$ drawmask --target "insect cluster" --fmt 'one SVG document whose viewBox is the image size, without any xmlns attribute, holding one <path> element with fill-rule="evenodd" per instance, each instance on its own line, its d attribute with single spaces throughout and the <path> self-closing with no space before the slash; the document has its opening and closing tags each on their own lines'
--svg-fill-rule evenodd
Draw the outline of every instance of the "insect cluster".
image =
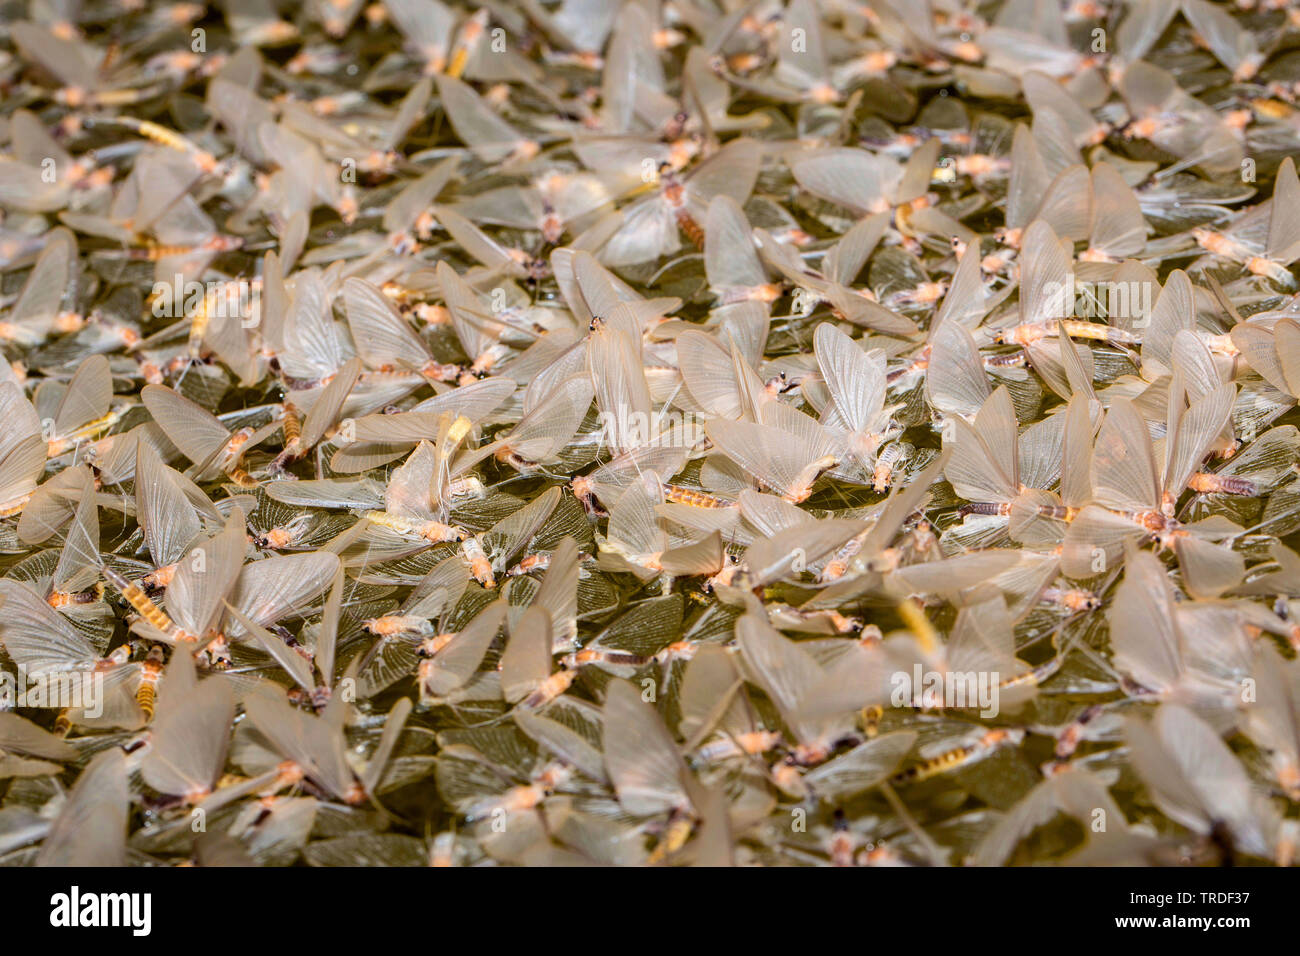
<svg viewBox="0 0 1300 956">
<path fill-rule="evenodd" d="M 1300 4 L 1291 1 L 511 0 L 457 6 L 436 0 L 176 3 L 36 0 L 0 4 L 0 279 L 0 861 L 49 864 L 737 864 L 1290 863 L 1300 818 L 1300 483 L 1300 178 Z"/>
</svg>

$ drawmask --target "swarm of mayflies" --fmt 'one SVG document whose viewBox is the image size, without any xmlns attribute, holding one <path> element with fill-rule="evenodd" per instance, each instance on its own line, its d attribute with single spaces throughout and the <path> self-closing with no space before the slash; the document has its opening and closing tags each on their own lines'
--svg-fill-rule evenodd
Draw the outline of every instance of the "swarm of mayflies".
<svg viewBox="0 0 1300 956">
<path fill-rule="evenodd" d="M 43 864 L 719 865 L 1291 864 L 1300 813 L 1300 110 L 1293 3 L 757 0 L 147 4 L 16 3 L 0 56 L 0 863 Z"/>
</svg>

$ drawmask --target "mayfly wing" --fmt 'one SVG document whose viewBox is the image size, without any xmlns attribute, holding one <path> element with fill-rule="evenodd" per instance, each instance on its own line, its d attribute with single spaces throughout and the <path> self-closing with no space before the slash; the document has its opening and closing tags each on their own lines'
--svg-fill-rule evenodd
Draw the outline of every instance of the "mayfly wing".
<svg viewBox="0 0 1300 956">
<path fill-rule="evenodd" d="M 387 232 L 392 233 L 411 229 L 422 212 L 429 207 L 450 181 L 460 163 L 460 157 L 450 156 L 404 187 L 384 210 L 382 225 Z"/>
<path fill-rule="evenodd" d="M 483 543 L 489 547 L 489 555 L 494 570 L 502 570 L 505 563 L 529 544 L 543 528 L 562 499 L 562 493 L 559 487 L 552 487 L 528 504 L 499 521 L 483 535 Z"/>
<path fill-rule="evenodd" d="M 107 358 L 102 355 L 94 355 L 79 365 L 68 385 L 54 417 L 55 435 L 65 436 L 105 416 L 108 411 L 112 396 L 112 377 Z"/>
<path fill-rule="evenodd" d="M 816 565 L 865 529 L 863 523 L 852 519 L 809 520 L 758 541 L 747 550 L 745 557 L 745 566 L 754 586 L 767 585 L 792 575 L 796 576 L 809 566 Z"/>
<path fill-rule="evenodd" d="M 445 74 L 439 74 L 436 78 L 437 88 L 440 104 L 449 122 L 464 143 L 468 144 L 478 158 L 487 163 L 499 163 L 517 153 L 522 157 L 527 156 L 529 141 L 517 130 L 490 108 L 473 88 L 461 81 Z"/>
<path fill-rule="evenodd" d="M 934 338 L 925 388 L 931 404 L 945 414 L 974 415 L 992 392 L 978 348 L 969 330 L 956 322 L 944 323 Z"/>
<path fill-rule="evenodd" d="M 171 618 L 186 634 L 188 640 L 201 640 L 216 622 L 223 607 L 223 602 L 239 577 L 246 547 L 246 527 L 242 510 L 235 508 L 223 529 L 213 537 L 194 545 L 180 560 L 165 597 L 167 611 Z"/>
<path fill-rule="evenodd" d="M 450 207 L 439 207 L 436 212 L 439 222 L 452 238 L 473 258 L 496 273 L 522 278 L 527 274 L 521 263 L 515 261 L 507 248 L 493 239 L 472 222 Z M 440 274 L 445 263 L 439 263 Z"/>
<path fill-rule="evenodd" d="M 297 764 L 311 780 L 337 798 L 346 799 L 351 795 L 355 779 L 345 756 L 343 738 L 332 730 L 324 717 L 318 718 L 293 708 L 281 697 L 266 691 L 249 694 L 243 704 L 250 722 L 271 744 L 277 753 Z"/>
<path fill-rule="evenodd" d="M 210 463 L 231 438 L 231 433 L 211 412 L 168 387 L 159 385 L 147 385 L 142 391 L 142 400 L 171 443 L 195 465 Z"/>
<path fill-rule="evenodd" d="M 300 442 L 302 449 L 312 448 L 336 422 L 361 372 L 361 362 L 354 358 L 345 364 L 321 391 L 304 418 L 301 429 Z"/>
<path fill-rule="evenodd" d="M 77 266 L 77 248 L 74 236 L 63 227 L 50 231 L 38 258 L 12 307 L 10 321 L 19 331 L 20 340 L 29 332 L 31 338 L 44 338 L 52 327 L 65 297 L 74 283 L 75 270 Z M 5 166 L 19 166 L 16 162 Z"/>
<path fill-rule="evenodd" d="M 695 749 L 718 725 L 730 708 L 743 681 L 730 652 L 720 646 L 706 646 L 701 648 L 687 665 L 680 684 L 679 699 L 680 717 L 678 731 L 686 741 L 684 749 L 688 752 Z"/>
<path fill-rule="evenodd" d="M 1116 399 L 1112 404 L 1097 436 L 1092 459 L 1091 472 L 1093 495 L 1098 503 L 1118 510 L 1140 512 L 1158 508 L 1160 501 L 1160 485 L 1151 441 L 1146 423 L 1131 402 L 1125 399 Z"/>
<path fill-rule="evenodd" d="M 522 731 L 541 746 L 594 780 L 609 783 L 600 751 L 581 734 L 565 724 L 540 714 L 519 710 L 512 715 Z"/>
<path fill-rule="evenodd" d="M 1297 174 L 1293 157 L 1287 156 L 1277 171 L 1271 207 L 1269 231 L 1266 248 L 1267 257 L 1275 261 L 1288 264 L 1300 256 L 1300 221 L 1293 211 L 1300 207 L 1300 178 Z"/>
<path fill-rule="evenodd" d="M 394 752 L 414 704 L 410 698 L 402 697 L 390 709 L 385 718 L 384 725 L 379 741 L 371 755 L 361 776 L 361 783 L 367 794 L 375 795 L 383 780 L 385 770 Z"/>
<path fill-rule="evenodd" d="M 903 170 L 894 160 L 855 148 L 836 148 L 818 151 L 792 162 L 791 171 L 799 185 L 809 192 L 848 208 L 860 215 L 880 212 L 887 208 L 902 178 Z"/>
<path fill-rule="evenodd" d="M 1263 58 L 1258 48 L 1255 33 L 1246 30 L 1225 10 L 1204 0 L 1184 0 L 1181 8 L 1183 13 L 1214 56 L 1240 80 L 1248 80 L 1253 77 Z"/>
<path fill-rule="evenodd" d="M 1101 253 L 1113 262 L 1140 254 L 1146 245 L 1147 225 L 1135 193 L 1112 164 L 1102 162 L 1093 166 L 1091 175 L 1094 204 L 1089 250 Z"/>
<path fill-rule="evenodd" d="M 1164 474 L 1164 492 L 1176 499 L 1208 453 L 1212 443 L 1220 434 L 1229 420 L 1237 393 L 1235 384 L 1227 383 L 1219 386 L 1193 402 L 1184 411 L 1179 407 L 1176 419 L 1172 410 L 1166 438 L 1166 458 Z M 1171 408 L 1181 406 L 1183 397 L 1170 394 Z M 1175 375 L 1175 383 L 1180 381 L 1181 375 Z M 1176 386 L 1171 386 L 1172 393 Z"/>
<path fill-rule="evenodd" d="M 996 503 L 1011 501 L 1019 491 L 1018 452 L 1016 445 L 1017 424 L 1009 394 L 1003 385 L 988 398 L 977 415 L 973 427 L 955 416 L 951 422 L 954 433 L 953 449 L 945 470 L 945 476 L 959 495 L 969 501 Z"/>
<path fill-rule="evenodd" d="M 89 59 L 89 51 L 83 43 L 62 37 L 44 26 L 29 22 L 16 22 L 12 26 L 13 41 L 26 58 L 44 68 L 68 86 L 90 91 L 97 89 L 99 84 L 96 68 Z"/>
<path fill-rule="evenodd" d="M 888 779 L 911 750 L 917 738 L 915 731 L 901 731 L 885 734 L 863 743 L 843 754 L 807 772 L 803 781 L 822 799 L 836 803 L 866 791 Z"/>
<path fill-rule="evenodd" d="M 235 713 L 235 698 L 229 682 L 217 676 L 196 682 L 193 659 L 183 647 L 174 653 L 163 679 L 152 729 L 153 741 L 141 765 L 141 774 L 148 784 L 161 793 L 190 797 L 206 795 L 215 785 L 223 770 L 230 729 Z"/>
<path fill-rule="evenodd" d="M 576 541 L 570 537 L 565 537 L 551 554 L 550 563 L 532 600 L 532 604 L 546 610 L 551 621 L 555 646 L 570 646 L 577 638 L 578 588 L 580 574 L 580 553 Z"/>
<path fill-rule="evenodd" d="M 231 603 L 251 619 L 262 625 L 269 625 L 289 613 L 302 612 L 329 587 L 339 567 L 339 557 L 331 552 L 320 551 L 306 554 L 276 556 L 249 563 L 243 568 L 232 590 Z M 226 636 L 237 640 L 242 631 L 242 626 L 226 628 Z"/>
<path fill-rule="evenodd" d="M 797 644 L 781 635 L 766 621 L 751 613 L 746 613 L 736 624 L 737 641 L 748 676 L 769 695 L 786 723 L 802 743 L 812 742 L 817 736 L 818 726 L 800 719 L 800 712 L 812 703 L 817 690 L 825 680 L 826 674 L 813 657 Z"/>
<path fill-rule="evenodd" d="M 689 807 L 691 802 L 684 783 L 687 771 L 676 745 L 659 715 L 642 697 L 632 684 L 616 678 L 608 684 L 603 710 L 604 726 L 603 748 L 606 768 L 620 803 L 631 814 L 645 816 Z"/>
<path fill-rule="evenodd" d="M 1154 556 L 1144 553 L 1129 554 L 1125 564 L 1125 572 L 1107 616 L 1110 622 L 1115 666 L 1144 686 L 1156 691 L 1165 691 L 1175 687 L 1183 673 L 1182 649 L 1175 616 L 1173 595 L 1163 568 Z"/>
<path fill-rule="evenodd" d="M 977 326 L 987 311 L 987 293 L 984 287 L 980 269 L 980 242 L 975 240 L 962 252 L 948 290 L 932 323 L 928 338 L 933 340 L 938 329 L 949 323 L 955 323 L 971 329 Z"/>
<path fill-rule="evenodd" d="M 129 807 L 126 757 L 120 748 L 111 746 L 95 756 L 80 774 L 63 807 L 42 844 L 36 863 L 40 866 L 123 866 L 126 860 L 126 836 Z"/>
<path fill-rule="evenodd" d="M 0 597 L 3 601 L 3 612 L 0 616 L 0 641 L 11 659 L 30 675 L 89 670 L 101 655 L 86 635 L 25 584 L 12 578 L 0 579 Z"/>
<path fill-rule="evenodd" d="M 305 691 L 310 693 L 316 690 L 316 684 L 310 663 L 280 638 L 253 621 L 228 602 L 224 605 L 232 617 L 275 662 Z"/>
<path fill-rule="evenodd" d="M 402 603 L 403 614 L 429 619 L 443 615 L 457 603 L 465 591 L 470 578 L 469 570 L 463 561 L 453 556 L 438 563 L 416 584 L 408 598 Z"/>
<path fill-rule="evenodd" d="M 766 273 L 760 261 L 754 244 L 751 227 L 740 206 L 731 196 L 719 195 L 710 201 L 705 230 L 705 266 L 710 285 L 716 290 L 748 290 L 764 285 L 766 281 Z"/>
<path fill-rule="evenodd" d="M 521 419 L 505 440 L 508 448 L 517 456 L 527 462 L 546 462 L 559 452 L 573 437 L 590 407 L 594 393 L 589 376 L 584 374 L 566 379 L 557 386 L 554 392 Z"/>
<path fill-rule="evenodd" d="M 854 341 L 829 323 L 822 323 L 814 332 L 814 346 L 819 366 L 841 420 L 856 434 L 868 432 L 876 426 L 885 401 L 886 382 L 883 355 L 879 352 L 869 355 Z"/>
<path fill-rule="evenodd" d="M 453 328 L 466 354 L 472 359 L 477 360 L 498 344 L 508 326 L 501 317 L 488 309 L 471 286 L 446 262 L 438 262 L 436 273 L 440 290 L 449 311 Z"/>
<path fill-rule="evenodd" d="M 549 615 L 542 607 L 529 607 L 511 629 L 510 637 L 501 659 L 501 690 L 507 702 L 513 704 L 525 698 L 540 686 L 552 673 L 552 633 Z"/>
<path fill-rule="evenodd" d="M 1243 766 L 1210 725 L 1182 706 L 1165 703 L 1158 710 L 1150 727 L 1133 718 L 1126 723 L 1125 731 L 1134 764 L 1157 805 L 1170 818 L 1198 832 L 1208 834 L 1219 821 L 1227 825 L 1234 840 L 1248 853 L 1266 857 L 1272 856 L 1276 812 L 1255 793 Z"/>
<path fill-rule="evenodd" d="M 396 311 L 386 296 L 370 282 L 354 277 L 344 282 L 343 297 L 349 326 L 360 357 L 369 368 L 419 370 L 430 360 L 429 349 Z"/>
<path fill-rule="evenodd" d="M 55 590 L 64 593 L 79 592 L 92 585 L 99 578 L 100 548 L 100 530 L 97 498 L 94 492 L 92 480 L 88 477 L 84 485 L 78 506 L 71 523 L 53 575 L 52 583 Z"/>
<path fill-rule="evenodd" d="M 141 442 L 137 452 L 137 464 L 135 490 L 137 518 L 149 553 L 157 568 L 172 565 L 180 559 L 186 546 L 198 537 L 202 530 L 200 518 L 180 484 L 181 475 L 165 465 L 154 447 L 146 442 Z"/>
<path fill-rule="evenodd" d="M 788 411 L 807 420 L 807 425 L 800 429 L 801 433 L 758 422 L 736 422 L 717 419 L 706 422 L 705 432 L 723 454 L 735 461 L 767 486 L 792 500 L 805 499 L 820 467 L 828 467 L 834 458 L 832 442 L 815 421 L 792 409 Z"/>
<path fill-rule="evenodd" d="M 0 419 L 7 424 L 0 437 L 0 513 L 19 510 L 37 486 L 37 480 L 45 467 L 47 444 L 42 435 L 40 417 L 18 386 L 11 382 L 0 383 Z"/>
<path fill-rule="evenodd" d="M 633 340 L 622 330 L 603 322 L 588 335 L 587 346 L 589 369 L 593 382 L 595 399 L 605 425 L 604 434 L 606 442 L 614 453 L 623 453 L 651 439 L 651 395 L 646 381 L 639 339 Z"/>
<path fill-rule="evenodd" d="M 479 669 L 491 645 L 495 640 L 505 619 L 507 607 L 505 600 L 497 600 L 483 610 L 470 622 L 443 648 L 435 654 L 429 666 L 420 670 L 422 691 L 436 698 L 446 696 L 466 684 Z"/>
</svg>

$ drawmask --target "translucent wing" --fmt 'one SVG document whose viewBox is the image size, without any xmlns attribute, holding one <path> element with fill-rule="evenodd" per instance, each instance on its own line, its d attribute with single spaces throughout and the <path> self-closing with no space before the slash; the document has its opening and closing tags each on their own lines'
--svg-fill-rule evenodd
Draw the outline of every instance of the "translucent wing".
<svg viewBox="0 0 1300 956">
<path fill-rule="evenodd" d="M 109 867 L 126 865 L 126 829 L 128 814 L 128 779 L 125 756 L 119 748 L 111 746 L 95 756 L 81 773 L 68 796 L 67 801 L 43 842 L 36 861 L 39 866 Z"/>
<path fill-rule="evenodd" d="M 1152 446 L 1145 421 L 1128 399 L 1115 399 L 1097 436 L 1093 454 L 1091 473 L 1094 498 L 1101 505 L 1127 511 L 1147 511 L 1159 508 L 1160 488 Z"/>
<path fill-rule="evenodd" d="M 1174 688 L 1183 673 L 1180 641 L 1174 617 L 1173 595 L 1159 561 L 1149 553 L 1139 552 L 1129 556 L 1125 564 L 1125 573 L 1108 614 L 1115 665 L 1145 687 L 1159 691 Z"/>
<path fill-rule="evenodd" d="M 267 625 L 292 612 L 302 613 L 330 585 L 339 567 L 339 557 L 329 551 L 306 554 L 276 556 L 253 562 L 244 567 L 232 591 L 231 603 L 257 623 Z M 226 632 L 227 638 L 236 639 L 244 632 L 241 625 L 227 625 Z"/>
<path fill-rule="evenodd" d="M 88 669 L 101 656 L 87 637 L 42 598 L 24 584 L 14 579 L 0 579 L 0 597 L 3 601 L 0 617 L 0 640 L 9 656 L 31 675 Z"/>
<path fill-rule="evenodd" d="M 645 816 L 689 807 L 691 803 L 684 784 L 687 771 L 675 743 L 654 708 L 642 700 L 634 686 L 616 678 L 609 683 L 603 708 L 604 728 L 603 747 L 606 767 L 620 803 L 630 814 Z"/>
<path fill-rule="evenodd" d="M 479 668 L 490 646 L 495 639 L 504 620 L 507 607 L 505 601 L 495 601 L 481 612 L 468 624 L 441 650 L 434 656 L 431 666 L 421 670 L 423 685 L 426 692 L 435 697 L 445 696 L 467 683 Z"/>
<path fill-rule="evenodd" d="M 143 402 L 171 442 L 193 463 L 200 464 L 210 461 L 231 438 L 231 433 L 211 412 L 167 387 L 158 385 L 146 385 L 141 394 Z"/>
<path fill-rule="evenodd" d="M 847 752 L 807 772 L 804 776 L 804 783 L 822 799 L 836 803 L 866 791 L 884 781 L 896 770 L 915 742 L 917 734 L 911 730 L 885 734 L 861 744 Z"/>
<path fill-rule="evenodd" d="M 410 328 L 379 289 L 360 278 L 351 278 L 344 283 L 343 296 L 349 325 L 361 359 L 369 368 L 420 369 L 430 358 L 426 345 Z"/>
<path fill-rule="evenodd" d="M 202 530 L 202 525 L 196 512 L 178 482 L 179 475 L 165 464 L 152 445 L 143 441 L 138 448 L 135 489 L 137 516 L 145 541 L 155 565 L 160 567 L 172 564 L 179 559 L 186 545 L 198 537 Z"/>
<path fill-rule="evenodd" d="M 213 537 L 192 547 L 180 561 L 166 592 L 166 608 L 173 621 L 194 638 L 202 638 L 215 623 L 224 601 L 240 575 L 246 544 L 246 527 L 242 512 L 236 507 L 223 530 Z"/>
<path fill-rule="evenodd" d="M 250 694 L 243 704 L 250 721 L 282 757 L 294 761 L 312 781 L 340 800 L 351 796 L 355 780 L 344 753 L 343 738 L 325 719 L 312 716 L 289 706 L 283 699 L 266 692 Z"/>
<path fill-rule="evenodd" d="M 206 793 L 214 787 L 223 770 L 230 728 L 235 712 L 234 696 L 228 681 L 220 678 L 209 678 L 195 684 L 193 659 L 186 650 L 180 649 L 174 654 L 163 681 L 153 726 L 153 740 L 140 768 L 146 782 L 160 793 L 187 796 Z"/>
<path fill-rule="evenodd" d="M 527 696 L 552 674 L 552 636 L 549 616 L 543 608 L 534 606 L 527 609 L 511 630 L 510 639 L 501 658 L 501 689 L 506 701 L 513 704 Z"/>
</svg>

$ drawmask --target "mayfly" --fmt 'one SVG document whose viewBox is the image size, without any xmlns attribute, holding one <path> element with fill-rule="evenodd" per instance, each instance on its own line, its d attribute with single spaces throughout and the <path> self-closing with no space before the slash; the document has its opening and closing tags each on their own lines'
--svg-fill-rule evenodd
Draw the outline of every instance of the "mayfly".
<svg viewBox="0 0 1300 956">
<path fill-rule="evenodd" d="M 836 457 L 852 459 L 875 483 L 877 455 L 881 445 L 899 433 L 892 423 L 893 408 L 885 408 L 886 388 L 885 357 L 880 351 L 864 352 L 858 344 L 828 322 L 817 327 L 814 337 L 814 346 L 819 366 L 831 398 L 822 412 L 823 427 L 843 441 L 847 451 Z"/>
<path fill-rule="evenodd" d="M 939 747 L 926 748 L 922 761 L 907 767 L 893 776 L 889 782 L 899 786 L 913 785 L 969 766 L 990 756 L 1001 748 L 1017 745 L 1024 739 L 1025 730 L 1018 728 L 992 728 L 974 730 L 962 741 L 953 746 L 951 740 L 943 745 L 949 747 L 932 756 L 924 757 L 925 753 L 931 753 Z"/>
<path fill-rule="evenodd" d="M 43 247 L 17 298 L 4 319 L 0 321 L 0 342 L 30 347 L 39 344 L 54 334 L 76 332 L 82 328 L 85 320 L 75 309 L 75 302 L 71 301 L 79 285 L 76 240 L 68 230 L 60 228 L 53 230 L 46 236 Z M 0 170 L 13 164 L 0 164 Z"/>
<path fill-rule="evenodd" d="M 656 194 L 637 201 L 621 210 L 621 224 L 600 250 L 599 261 L 612 268 L 653 261 L 676 252 L 681 248 L 679 229 L 699 248 L 704 247 L 705 233 L 702 224 L 707 221 L 708 207 L 715 196 L 725 195 L 741 204 L 747 199 L 757 178 L 761 156 L 760 146 L 755 141 L 742 139 L 732 142 L 698 165 L 683 178 L 667 163 L 649 171 L 646 188 L 656 188 Z"/>
<path fill-rule="evenodd" d="M 108 89 L 87 45 L 78 40 L 68 38 L 35 23 L 18 21 L 12 25 L 13 41 L 24 56 L 63 83 L 61 88 L 48 92 L 55 102 L 73 109 L 91 106 L 106 107 L 121 107 L 140 102 L 157 93 L 160 86 Z"/>
<path fill-rule="evenodd" d="M 335 571 L 319 622 L 314 629 L 315 643 L 310 660 L 296 647 L 292 647 L 278 635 L 270 632 L 228 604 L 227 609 L 271 658 L 297 683 L 300 691 L 307 697 L 318 712 L 324 709 L 332 697 L 336 681 L 335 664 L 345 578 L 341 563 Z M 349 674 L 360 669 L 349 665 Z"/>
<path fill-rule="evenodd" d="M 1297 176 L 1294 160 L 1289 156 L 1283 160 L 1276 177 L 1272 199 L 1268 205 L 1248 212 L 1236 227 L 1225 233 L 1201 228 L 1193 229 L 1192 234 L 1200 246 L 1213 255 L 1238 262 L 1253 274 L 1264 276 L 1287 289 L 1295 288 L 1295 279 L 1289 268 L 1300 256 L 1300 223 L 1293 212 L 1300 203 L 1300 180 Z M 1246 236 L 1257 231 L 1257 221 L 1267 212 L 1267 233 L 1262 244 Z"/>
<path fill-rule="evenodd" d="M 37 481 L 44 470 L 49 440 L 43 435 L 40 416 L 15 383 L 0 381 L 0 419 L 6 423 L 0 435 L 0 518 L 19 514 L 37 489 Z"/>
<path fill-rule="evenodd" d="M 283 442 L 282 450 L 268 468 L 273 473 L 283 473 L 291 463 L 307 455 L 335 425 L 360 373 L 360 361 L 353 358 L 325 385 L 320 389 L 307 413 L 300 421 L 297 408 L 287 401 L 283 404 L 281 418 Z"/>
<path fill-rule="evenodd" d="M 245 454 L 280 427 L 277 421 L 257 429 L 246 426 L 232 433 L 216 416 L 196 403 L 165 386 L 147 385 L 141 393 L 143 402 L 172 443 L 193 463 L 192 473 L 195 480 L 204 480 L 214 475 L 224 473 L 243 488 L 257 487 L 258 481 L 241 465 Z"/>
<path fill-rule="evenodd" d="M 221 525 L 225 522 L 217 510 L 191 481 L 163 463 L 156 449 L 146 441 L 138 446 L 135 491 L 136 513 L 145 545 L 154 564 L 154 570 L 144 575 L 139 583 L 148 593 L 159 592 L 168 586 L 188 545 L 200 537 L 205 525 Z"/>
<path fill-rule="evenodd" d="M 524 474 L 543 471 L 573 439 L 590 407 L 594 393 L 589 374 L 579 374 L 567 378 L 555 384 L 545 395 L 533 393 L 531 389 L 524 396 L 524 415 L 506 435 L 465 454 L 464 460 L 457 460 L 457 469 L 467 468 L 478 461 L 490 456 Z"/>
<path fill-rule="evenodd" d="M 424 638 L 415 649 L 419 661 L 416 672 L 421 701 L 434 702 L 447 699 L 471 681 L 497 637 L 505 620 L 507 607 L 504 601 L 495 601 L 455 632 L 445 631 Z"/>
<path fill-rule="evenodd" d="M 810 496 L 814 484 L 821 473 L 837 464 L 840 454 L 833 439 L 817 421 L 791 407 L 777 403 L 769 403 L 762 409 L 760 421 L 742 422 L 711 420 L 705 424 L 705 432 L 723 454 L 739 464 L 763 484 L 793 503 L 802 502 Z"/>
<path fill-rule="evenodd" d="M 674 741 L 657 713 L 628 682 L 616 679 L 608 685 L 603 709 L 604 725 L 603 746 L 606 769 L 620 803 L 629 813 L 641 817 L 668 814 L 663 833 L 651 857 L 651 862 L 662 860 L 682 847 L 692 832 L 698 815 L 687 789 L 689 772 Z"/>
<path fill-rule="evenodd" d="M 955 415 L 950 421 L 953 440 L 945 475 L 957 494 L 971 503 L 963 506 L 960 514 L 1010 516 L 1011 534 L 1016 540 L 1036 539 L 1043 529 L 1027 527 L 1039 516 L 1069 521 L 1086 502 L 1086 476 L 1070 469 L 1086 468 L 1092 437 L 1088 397 L 1080 395 L 1071 399 L 1066 413 L 1054 415 L 1020 432 L 1009 391 L 1002 385 L 984 403 L 970 425 Z M 1068 499 L 1062 510 L 1047 491 L 1061 480 L 1061 496 Z M 1080 492 L 1080 477 L 1085 479 L 1082 498 Z"/>
<path fill-rule="evenodd" d="M 244 702 L 244 707 L 252 724 L 282 758 L 293 762 L 310 782 L 332 797 L 353 805 L 364 802 L 367 795 L 365 786 L 347 760 L 342 730 L 348 704 L 340 696 L 332 698 L 322 715 L 317 716 L 292 708 L 279 693 L 268 691 L 252 693 Z"/>
<path fill-rule="evenodd" d="M 421 442 L 403 465 L 394 470 L 384 493 L 384 511 L 368 511 L 363 514 L 361 527 L 373 525 L 403 536 L 420 538 L 432 543 L 461 540 L 466 536 L 462 530 L 446 523 L 445 483 L 448 469 L 447 464 L 453 450 L 468 430 L 468 420 L 463 418 L 453 421 L 445 415 L 445 420 L 440 429 L 440 443 L 437 447 L 431 442 Z"/>
<path fill-rule="evenodd" d="M 1162 704 L 1151 723 L 1132 717 L 1125 728 L 1132 762 L 1157 806 L 1175 821 L 1204 836 L 1214 838 L 1215 831 L 1225 828 L 1230 845 L 1248 854 L 1272 859 L 1279 823 L 1276 811 L 1252 786 L 1243 766 L 1211 726 L 1187 709 L 1175 704 Z"/>
<path fill-rule="evenodd" d="M 1061 570 L 1069 577 L 1088 577 L 1113 566 L 1122 557 L 1124 540 L 1149 536 L 1170 548 L 1189 533 L 1174 518 L 1176 502 L 1209 451 L 1210 445 L 1227 424 L 1236 392 L 1235 385 L 1223 384 L 1189 404 L 1179 375 L 1170 388 L 1163 467 L 1158 465 L 1147 424 L 1129 399 L 1114 399 L 1098 433 L 1091 464 L 1092 502 L 1078 513 L 1065 536 Z"/>
<path fill-rule="evenodd" d="M 350 278 L 343 285 L 343 296 L 349 325 L 361 359 L 369 369 L 382 372 L 408 371 L 417 373 L 431 380 L 441 382 L 458 380 L 461 370 L 458 365 L 438 363 L 424 341 L 414 333 L 380 289 L 360 278 Z"/>
<path fill-rule="evenodd" d="M 48 457 L 57 457 L 83 443 L 93 442 L 121 420 L 122 408 L 112 409 L 112 377 L 108 361 L 103 355 L 95 355 L 83 362 L 66 385 L 44 382 L 34 397 L 37 410 L 51 422 L 47 451 Z"/>
<path fill-rule="evenodd" d="M 61 724 L 65 731 L 74 724 L 137 726 L 141 716 L 133 699 L 140 667 L 130 664 L 131 647 L 123 644 L 105 656 L 91 641 L 87 634 L 35 592 L 16 579 L 0 579 L 0 596 L 3 600 L 4 618 L 0 625 L 0 641 L 9 656 L 31 679 L 50 680 L 66 694 Z"/>
<path fill-rule="evenodd" d="M 187 650 L 178 648 L 167 668 L 158 702 L 158 711 L 151 729 L 151 741 L 141 765 L 141 774 L 146 783 L 160 793 L 175 796 L 190 804 L 196 803 L 213 792 L 222 774 L 235 708 L 234 694 L 228 681 L 220 676 L 198 681 L 192 657 Z"/>
<path fill-rule="evenodd" d="M 361 622 L 362 629 L 379 639 L 358 659 L 357 670 L 363 696 L 370 697 L 415 670 L 417 660 L 432 656 L 457 635 L 453 625 L 456 609 L 471 576 L 464 562 L 453 556 L 439 562 L 416 585 L 405 601 L 396 609 Z"/>
</svg>

